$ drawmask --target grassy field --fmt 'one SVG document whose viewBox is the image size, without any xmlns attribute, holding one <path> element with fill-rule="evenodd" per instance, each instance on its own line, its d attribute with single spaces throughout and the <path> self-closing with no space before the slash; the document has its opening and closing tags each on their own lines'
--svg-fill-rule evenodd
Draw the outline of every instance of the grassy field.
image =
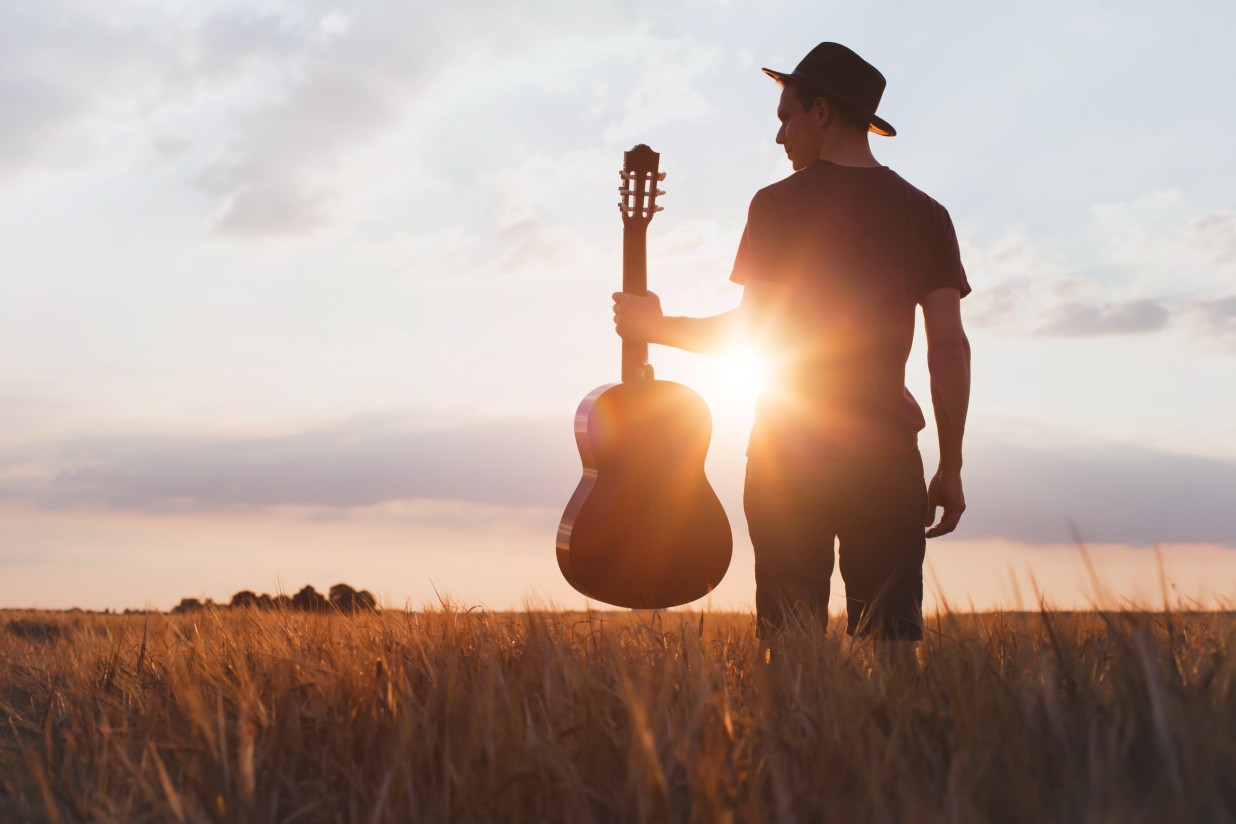
<svg viewBox="0 0 1236 824">
<path fill-rule="evenodd" d="M 752 616 L 723 613 L 618 614 L 467 612 L 447 609 L 346 616 L 227 609 L 167 617 L 0 612 L 0 821 L 562 821 L 1143 822 L 1236 820 L 1236 618 L 1227 614 L 1141 613 L 945 614 L 931 618 L 921 677 L 870 667 L 868 651 L 837 632 L 787 631 L 773 660 L 765 662 L 753 637 Z"/>
</svg>

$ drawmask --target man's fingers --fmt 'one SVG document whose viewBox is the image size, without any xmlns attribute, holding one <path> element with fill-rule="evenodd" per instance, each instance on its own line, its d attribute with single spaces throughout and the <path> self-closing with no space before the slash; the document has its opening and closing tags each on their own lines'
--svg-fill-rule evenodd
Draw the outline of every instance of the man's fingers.
<svg viewBox="0 0 1236 824">
<path fill-rule="evenodd" d="M 951 507 L 945 506 L 940 523 L 926 532 L 924 537 L 933 538 L 953 532 L 958 526 L 964 507 Z"/>
</svg>

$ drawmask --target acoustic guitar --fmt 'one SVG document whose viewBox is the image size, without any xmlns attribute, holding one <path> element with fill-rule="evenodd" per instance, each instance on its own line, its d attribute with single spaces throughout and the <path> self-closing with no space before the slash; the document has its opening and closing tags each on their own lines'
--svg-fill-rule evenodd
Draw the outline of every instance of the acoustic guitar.
<svg viewBox="0 0 1236 824">
<path fill-rule="evenodd" d="M 621 382 L 602 386 L 587 395 L 577 409 L 574 428 L 584 473 L 562 516 L 556 542 L 558 564 L 567 581 L 582 594 L 615 606 L 640 609 L 664 608 L 687 603 L 708 594 L 723 579 L 732 555 L 732 534 L 728 519 L 703 470 L 711 433 L 711 415 L 702 397 L 681 384 L 656 379 L 648 359 L 648 344 L 623 340 Z M 647 227 L 659 207 L 657 183 L 666 176 L 658 170 L 659 155 L 642 143 L 624 154 L 620 207 L 623 223 L 623 292 L 646 295 Z"/>
</svg>

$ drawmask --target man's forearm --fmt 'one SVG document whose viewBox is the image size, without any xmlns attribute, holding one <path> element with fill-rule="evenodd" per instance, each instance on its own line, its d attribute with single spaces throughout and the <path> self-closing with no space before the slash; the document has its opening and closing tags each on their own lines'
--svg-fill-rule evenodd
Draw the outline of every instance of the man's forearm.
<svg viewBox="0 0 1236 824">
<path fill-rule="evenodd" d="M 970 345 L 963 335 L 960 339 L 929 345 L 928 362 L 931 378 L 932 403 L 938 432 L 940 452 L 940 469 L 947 471 L 960 471 L 962 464 L 962 443 L 968 408 L 970 385 Z"/>
<path fill-rule="evenodd" d="M 720 354 L 732 347 L 737 335 L 739 324 L 739 308 L 721 314 L 705 317 L 661 317 L 652 331 L 649 342 L 704 354 Z"/>
</svg>

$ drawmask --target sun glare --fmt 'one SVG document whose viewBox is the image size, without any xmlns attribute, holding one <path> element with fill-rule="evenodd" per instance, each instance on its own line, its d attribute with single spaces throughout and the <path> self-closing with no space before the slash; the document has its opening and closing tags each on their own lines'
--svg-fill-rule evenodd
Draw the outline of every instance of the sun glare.
<svg viewBox="0 0 1236 824">
<path fill-rule="evenodd" d="M 722 363 L 722 387 L 730 400 L 740 406 L 751 406 L 763 388 L 767 377 L 765 360 L 750 350 L 735 350 L 724 357 Z"/>
</svg>

